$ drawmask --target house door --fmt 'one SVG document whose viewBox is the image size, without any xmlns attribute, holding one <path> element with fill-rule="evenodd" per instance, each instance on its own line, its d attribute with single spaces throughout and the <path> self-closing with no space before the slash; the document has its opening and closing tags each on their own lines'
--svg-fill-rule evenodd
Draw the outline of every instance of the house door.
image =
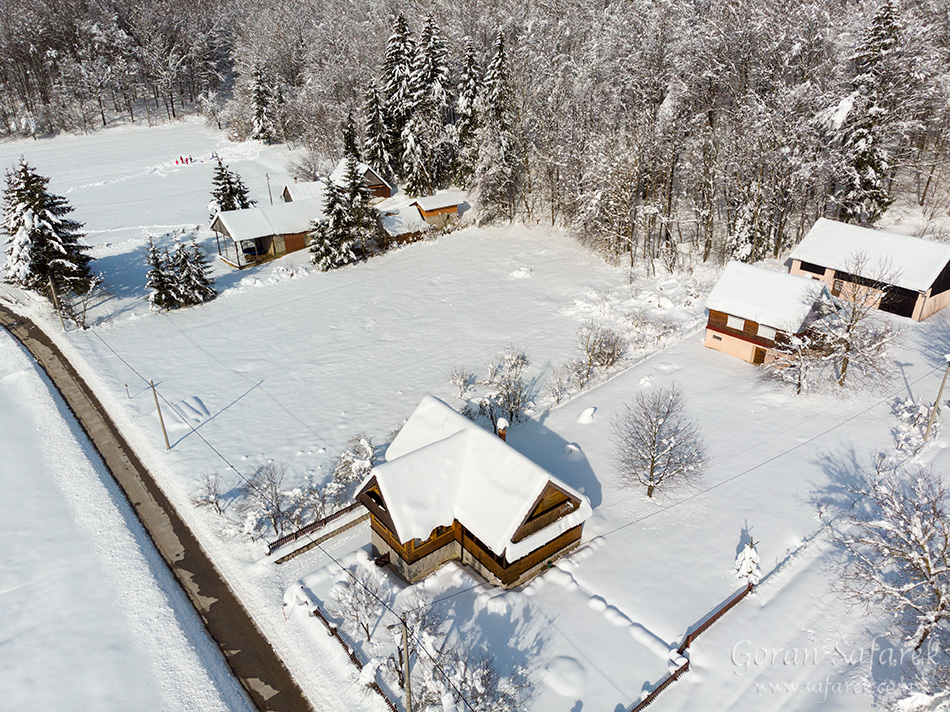
<svg viewBox="0 0 950 712">
<path fill-rule="evenodd" d="M 754 354 L 753 360 L 753 364 L 760 365 L 764 363 L 766 352 L 766 350 L 761 348 L 756 348 Z"/>
</svg>

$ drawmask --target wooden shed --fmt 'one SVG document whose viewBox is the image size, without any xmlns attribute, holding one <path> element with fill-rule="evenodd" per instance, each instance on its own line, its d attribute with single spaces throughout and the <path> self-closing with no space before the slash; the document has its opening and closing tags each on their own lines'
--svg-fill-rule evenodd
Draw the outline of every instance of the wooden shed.
<svg viewBox="0 0 950 712">
<path fill-rule="evenodd" d="M 365 185 L 374 197 L 379 198 L 387 198 L 391 197 L 394 191 L 393 186 L 380 175 L 378 171 L 374 169 L 367 164 L 362 162 L 357 162 L 357 169 L 363 179 Z M 341 187 L 344 183 L 344 179 L 346 172 L 346 158 L 342 158 L 329 176 L 330 181 Z"/>
<path fill-rule="evenodd" d="M 323 219 L 323 200 L 312 199 L 261 207 L 219 212 L 212 221 L 211 226 L 215 233 L 219 257 L 227 263 L 240 269 L 248 265 L 275 258 L 305 248 L 309 243 L 308 234 L 312 229 L 312 222 Z"/>
<path fill-rule="evenodd" d="M 769 360 L 776 344 L 785 341 L 792 335 L 803 333 L 817 316 L 822 295 L 828 292 L 821 282 L 738 262 L 729 262 L 707 299 L 708 320 L 704 340 L 705 346 L 735 356 L 753 364 L 762 364 Z"/>
<path fill-rule="evenodd" d="M 425 221 L 437 228 L 443 228 L 451 220 L 457 217 L 460 206 L 466 201 L 461 193 L 451 191 L 414 199 L 411 204 L 417 207 L 420 214 Z"/>
<path fill-rule="evenodd" d="M 858 295 L 882 310 L 919 321 L 950 304 L 950 245 L 876 230 L 820 218 L 802 241 L 791 253 L 790 274 L 824 281 L 833 295 L 853 299 Z"/>
<path fill-rule="evenodd" d="M 504 440 L 482 429 L 435 397 L 424 398 L 387 450 L 387 462 L 375 468 L 356 496 L 371 513 L 372 548 L 407 582 L 417 582 L 450 560 L 470 567 L 491 583 L 506 588 L 522 584 L 542 571 L 547 563 L 575 547 L 580 541 L 584 522 L 592 514 L 588 499 L 509 446 Z"/>
</svg>

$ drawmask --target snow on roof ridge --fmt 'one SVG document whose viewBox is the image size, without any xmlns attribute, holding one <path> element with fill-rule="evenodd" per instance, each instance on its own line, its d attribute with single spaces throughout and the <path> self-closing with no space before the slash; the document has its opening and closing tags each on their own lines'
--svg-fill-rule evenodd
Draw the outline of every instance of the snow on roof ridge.
<svg viewBox="0 0 950 712">
<path fill-rule="evenodd" d="M 705 301 L 707 309 L 718 311 L 791 333 L 798 333 L 812 309 L 816 301 L 826 289 L 824 282 L 735 261 L 730 261 Z"/>
<path fill-rule="evenodd" d="M 508 560 L 513 561 L 557 536 L 590 517 L 591 509 L 586 497 L 504 442 L 460 414 L 438 398 L 426 395 L 387 450 L 387 461 L 373 470 L 400 540 L 427 539 L 436 526 L 447 526 L 457 519 L 497 555 L 508 553 Z M 510 541 L 549 482 L 582 502 L 578 510 L 516 544 Z"/>
<path fill-rule="evenodd" d="M 311 222 L 317 221 L 323 218 L 323 201 L 317 198 L 287 202 L 280 202 L 270 205 L 218 212 L 212 221 L 211 226 L 220 221 L 235 241 L 254 239 L 258 237 L 292 234 L 309 231 Z"/>
<path fill-rule="evenodd" d="M 888 272 L 892 284 L 917 292 L 928 290 L 950 260 L 950 244 L 853 225 L 820 217 L 799 245 L 790 254 L 790 258 L 848 272 L 855 255 L 861 252 L 865 256 L 868 272 Z M 860 276 L 874 279 L 880 275 L 869 273 Z"/>
</svg>

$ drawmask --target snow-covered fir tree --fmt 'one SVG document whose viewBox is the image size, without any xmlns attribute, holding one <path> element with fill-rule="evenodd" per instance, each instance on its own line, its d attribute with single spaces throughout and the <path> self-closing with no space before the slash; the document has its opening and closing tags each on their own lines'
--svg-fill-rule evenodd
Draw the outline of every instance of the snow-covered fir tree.
<svg viewBox="0 0 950 712">
<path fill-rule="evenodd" d="M 365 162 L 388 178 L 394 174 L 391 157 L 388 150 L 389 141 L 385 115 L 376 86 L 370 86 L 366 96 L 364 107 L 365 123 L 364 140 L 362 148 L 362 153 Z"/>
<path fill-rule="evenodd" d="M 349 202 L 343 190 L 331 182 L 327 187 L 324 204 L 324 218 L 314 224 L 310 234 L 311 244 L 311 261 L 323 272 L 357 261 L 356 245 L 353 235 L 354 231 Z"/>
<path fill-rule="evenodd" d="M 49 296 L 50 280 L 59 294 L 84 294 L 93 286 L 95 279 L 89 268 L 91 258 L 86 254 L 90 248 L 80 243 L 82 224 L 68 217 L 73 210 L 64 197 L 51 193 L 47 189 L 49 178 L 39 175 L 22 157 L 17 166 L 6 173 L 6 187 L 4 193 L 4 212 L 2 229 L 6 235 L 7 257 L 4 269 L 6 279 L 24 288 L 33 290 Z"/>
<path fill-rule="evenodd" d="M 462 73 L 458 86 L 458 93 L 455 103 L 455 122 L 454 126 L 456 147 L 456 157 L 454 173 L 454 179 L 460 186 L 467 187 L 470 183 L 474 172 L 477 155 L 478 100 L 481 83 L 481 71 L 473 43 L 470 37 L 465 39 L 465 55 Z"/>
<path fill-rule="evenodd" d="M 903 28 L 892 0 L 885 0 L 874 16 L 852 58 L 855 74 L 852 84 L 853 92 L 849 98 L 850 110 L 841 128 L 841 159 L 843 163 L 840 182 L 835 198 L 841 219 L 862 224 L 871 224 L 878 219 L 892 202 L 889 192 L 889 183 L 893 168 L 894 148 L 889 125 L 893 122 L 891 96 L 899 79 L 892 66 L 895 60 L 894 54 L 900 46 Z"/>
<path fill-rule="evenodd" d="M 388 130 L 388 152 L 390 156 L 399 157 L 403 156 L 403 131 L 412 113 L 412 100 L 411 79 L 416 48 L 412 35 L 405 17 L 399 15 L 393 19 L 393 29 L 387 43 L 383 68 L 383 82 L 386 123 Z M 401 172 L 401 164 L 393 167 Z"/>
<path fill-rule="evenodd" d="M 748 584 L 757 585 L 760 581 L 762 577 L 760 566 L 759 556 L 755 548 L 755 543 L 749 540 L 736 557 L 734 569 L 737 577 L 741 582 Z"/>
<path fill-rule="evenodd" d="M 344 194 L 348 208 L 351 234 L 351 238 L 356 247 L 357 255 L 361 257 L 367 256 L 375 245 L 378 225 L 378 213 L 371 205 L 372 194 L 366 186 L 363 175 L 360 171 L 358 162 L 354 156 L 349 155 L 346 160 L 346 169 L 344 173 Z"/>
<path fill-rule="evenodd" d="M 276 93 L 272 88 L 270 79 L 264 69 L 260 66 L 255 66 L 252 72 L 251 81 L 251 97 L 253 112 L 253 129 L 251 138 L 269 144 L 276 140 L 278 132 L 275 121 L 276 107 Z"/>
<path fill-rule="evenodd" d="M 217 293 L 214 287 L 214 280 L 210 273 L 211 268 L 207 256 L 194 239 L 186 243 L 179 240 L 171 260 L 171 269 L 174 280 L 174 285 L 178 298 L 179 306 L 191 306 L 204 303 L 214 299 Z"/>
<path fill-rule="evenodd" d="M 147 245 L 147 252 L 146 263 L 149 268 L 147 276 L 146 287 L 149 291 L 148 300 L 153 309 L 166 310 L 177 308 L 180 304 L 174 277 L 167 252 L 159 250 L 155 245 L 153 239 L 149 237 Z"/>
<path fill-rule="evenodd" d="M 215 154 L 215 164 L 212 181 L 213 186 L 212 195 L 213 200 L 209 207 L 212 213 L 219 211 L 242 209 L 252 207 L 257 202 L 250 199 L 248 190 L 237 172 L 231 171 L 227 165 L 223 163 L 220 157 Z"/>
<path fill-rule="evenodd" d="M 524 165 L 522 153 L 516 137 L 514 98 L 503 33 L 499 32 L 494 45 L 494 54 L 487 68 L 479 104 L 480 126 L 477 131 L 478 141 L 478 153 L 473 184 L 473 190 L 482 221 L 488 221 L 500 217 L 513 220 L 524 175 Z"/>
<path fill-rule="evenodd" d="M 354 156 L 357 160 L 361 160 L 360 142 L 357 128 L 352 111 L 349 111 L 343 126 L 343 144 L 344 154 L 350 156 Z"/>
</svg>

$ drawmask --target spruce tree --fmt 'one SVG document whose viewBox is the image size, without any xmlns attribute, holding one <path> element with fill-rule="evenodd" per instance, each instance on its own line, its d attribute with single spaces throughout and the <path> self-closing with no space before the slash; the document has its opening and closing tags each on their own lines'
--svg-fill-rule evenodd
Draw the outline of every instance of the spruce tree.
<svg viewBox="0 0 950 712">
<path fill-rule="evenodd" d="M 494 54 L 486 70 L 483 89 L 479 102 L 478 153 L 473 183 L 474 193 L 484 222 L 498 217 L 514 218 L 517 202 L 523 179 L 524 167 L 515 132 L 514 98 L 503 35 L 499 31 L 494 48 Z"/>
<path fill-rule="evenodd" d="M 315 224 L 310 234 L 311 242 L 311 260 L 322 272 L 357 261 L 357 255 L 355 250 L 354 227 L 349 202 L 343 190 L 331 182 L 327 187 L 324 205 L 324 218 Z"/>
<path fill-rule="evenodd" d="M 176 306 L 186 307 L 207 302 L 214 298 L 218 294 L 213 286 L 214 281 L 210 274 L 210 266 L 204 253 L 193 239 L 187 244 L 176 238 L 176 246 L 168 265 L 168 269 L 173 285 L 173 290 L 177 300 Z"/>
<path fill-rule="evenodd" d="M 377 212 L 370 204 L 372 197 L 359 170 L 359 164 L 351 154 L 347 158 L 346 169 L 344 175 L 344 195 L 349 219 L 348 223 L 349 237 L 352 244 L 354 253 L 360 258 L 365 258 L 371 251 L 376 241 L 377 231 Z"/>
<path fill-rule="evenodd" d="M 219 156 L 215 155 L 216 163 L 212 180 L 213 186 L 212 195 L 214 204 L 218 211 L 233 210 L 251 207 L 257 203 L 249 198 L 248 190 L 237 173 L 229 170 L 228 166 L 222 162 Z"/>
<path fill-rule="evenodd" d="M 68 217 L 73 210 L 64 197 L 50 193 L 46 188 L 50 178 L 39 175 L 22 157 L 17 166 L 6 173 L 6 188 L 4 194 L 3 232 L 7 235 L 7 257 L 4 269 L 6 279 L 24 288 L 34 290 L 48 296 L 50 280 L 59 294 L 85 294 L 96 281 L 88 266 L 92 260 L 86 253 L 91 248 L 80 243 L 82 224 Z"/>
<path fill-rule="evenodd" d="M 851 109 L 843 126 L 840 140 L 843 171 L 835 199 L 839 207 L 839 216 L 846 221 L 867 224 L 875 222 L 892 202 L 888 192 L 889 179 L 893 168 L 891 158 L 895 148 L 888 139 L 894 133 L 891 128 L 896 119 L 894 115 L 902 84 L 910 83 L 902 80 L 903 62 L 895 55 L 901 44 L 902 26 L 892 0 L 886 0 L 876 12 L 852 58 L 854 74 L 852 81 Z"/>
<path fill-rule="evenodd" d="M 410 85 L 414 59 L 416 51 L 415 44 L 405 18 L 401 15 L 394 18 L 392 33 L 388 40 L 383 69 L 384 102 L 388 140 L 387 150 L 390 156 L 399 157 L 403 156 L 402 134 L 412 112 L 412 93 Z M 393 167 L 401 173 L 401 166 L 397 165 Z"/>
<path fill-rule="evenodd" d="M 276 138 L 277 132 L 274 120 L 275 108 L 275 97 L 270 85 L 268 76 L 260 66 L 255 66 L 251 78 L 252 83 L 253 129 L 251 138 L 267 144 L 272 143 Z"/>
<path fill-rule="evenodd" d="M 376 87 L 370 85 L 364 107 L 365 119 L 365 135 L 362 152 L 365 162 L 375 170 L 379 171 L 387 178 L 391 178 L 394 172 L 390 155 L 387 148 L 389 139 L 385 116 Z"/>
<path fill-rule="evenodd" d="M 156 248 L 153 240 L 150 236 L 147 245 L 147 254 L 146 263 L 149 268 L 146 285 L 149 291 L 148 300 L 154 309 L 169 310 L 179 306 L 179 299 L 173 282 L 173 278 L 170 269 L 168 252 L 162 253 Z"/>
<path fill-rule="evenodd" d="M 343 126 L 343 133 L 344 155 L 350 156 L 354 156 L 357 160 L 361 159 L 358 134 L 352 111 L 350 111 Z"/>
<path fill-rule="evenodd" d="M 473 175 L 477 156 L 478 105 L 481 71 L 471 38 L 466 38 L 464 64 L 458 88 L 458 94 L 455 104 L 455 121 L 456 158 L 454 170 L 455 182 L 464 187 L 469 187 Z"/>
</svg>

